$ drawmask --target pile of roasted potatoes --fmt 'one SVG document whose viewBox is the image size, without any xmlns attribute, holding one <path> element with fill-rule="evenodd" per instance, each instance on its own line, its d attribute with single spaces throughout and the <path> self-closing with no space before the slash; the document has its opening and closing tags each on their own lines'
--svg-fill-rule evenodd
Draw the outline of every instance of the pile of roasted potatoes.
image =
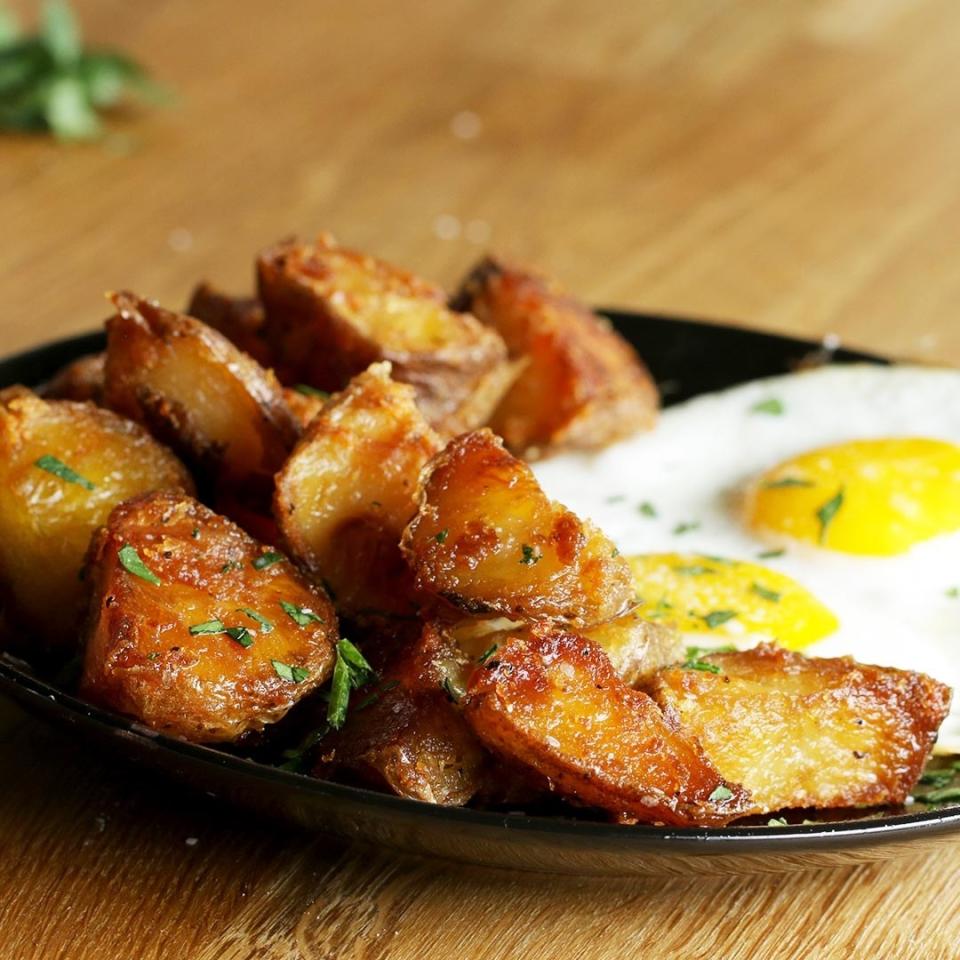
<svg viewBox="0 0 960 960">
<path fill-rule="evenodd" d="M 75 664 L 79 696 L 175 737 L 250 753 L 313 776 L 369 785 L 429 803 L 572 812 L 632 823 L 715 826 L 780 810 L 901 804 L 921 773 L 949 704 L 950 690 L 924 675 L 836 660 L 809 659 L 771 646 L 700 657 L 692 670 L 675 629 L 637 615 L 632 570 L 603 532 L 545 495 L 526 461 L 565 449 L 599 448 L 656 422 L 658 392 L 642 361 L 610 325 L 543 276 L 491 258 L 479 264 L 454 296 L 406 271 L 322 237 L 313 244 L 287 240 L 259 254 L 256 298 L 232 298 L 203 283 L 182 314 L 128 292 L 113 293 L 105 353 L 77 360 L 37 390 L 14 386 L 0 392 L 0 560 L 5 649 L 45 670 Z"/>
</svg>

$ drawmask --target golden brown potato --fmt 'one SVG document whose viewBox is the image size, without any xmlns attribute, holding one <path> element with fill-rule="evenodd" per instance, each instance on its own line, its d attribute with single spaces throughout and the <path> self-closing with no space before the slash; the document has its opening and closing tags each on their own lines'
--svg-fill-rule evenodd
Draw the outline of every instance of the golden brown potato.
<svg viewBox="0 0 960 960">
<path fill-rule="evenodd" d="M 24 388 L 14 388 L 0 393 L 0 586 L 8 614 L 30 632 L 30 645 L 66 650 L 76 647 L 88 588 L 78 579 L 93 531 L 105 521 L 113 507 L 125 499 L 147 491 L 174 488 L 193 489 L 192 481 L 185 468 L 170 451 L 156 443 L 142 428 L 110 412 L 86 403 L 43 400 Z"/>
<path fill-rule="evenodd" d="M 702 658 L 719 672 L 673 668 L 658 674 L 649 689 L 669 719 L 700 740 L 707 754 L 724 776 L 744 784 L 763 812 L 792 808 L 828 808 L 902 803 L 918 779 L 949 706 L 950 689 L 923 674 L 858 664 L 850 659 L 809 659 L 769 644 L 743 652 L 715 654 Z"/>
<path fill-rule="evenodd" d="M 706 757 L 695 739 L 678 729 L 646 694 L 630 688 L 615 674 L 605 654 L 592 641 L 549 625 L 540 625 L 505 645 L 473 673 L 464 705 L 466 719 L 482 742 L 490 749 L 512 761 L 528 765 L 547 777 L 561 796 L 605 810 L 619 819 L 682 826 L 723 824 L 755 810 L 746 790 L 722 777 Z"/>
<path fill-rule="evenodd" d="M 78 402 L 91 402 L 98 405 L 102 403 L 105 371 L 105 352 L 80 357 L 59 370 L 38 392 L 43 398 L 70 400 Z"/>
<path fill-rule="evenodd" d="M 684 659 L 684 646 L 680 633 L 672 625 L 644 619 L 635 608 L 612 620 L 580 631 L 582 635 L 597 643 L 608 657 L 617 674 L 630 686 L 636 686 L 659 670 Z"/>
<path fill-rule="evenodd" d="M 428 623 L 417 643 L 397 656 L 379 683 L 356 694 L 344 727 L 321 742 L 319 763 L 314 767 L 314 776 L 328 777 L 334 774 L 388 789 L 399 796 L 445 805 L 464 805 L 480 790 L 492 761 L 460 714 L 456 701 L 463 691 L 459 679 L 468 667 L 465 657 L 441 630 Z"/>
<path fill-rule="evenodd" d="M 273 363 L 272 355 L 263 334 L 263 329 L 265 318 L 262 306 L 256 298 L 234 297 L 224 293 L 205 282 L 195 288 L 186 311 L 188 315 L 201 321 L 221 333 L 237 347 L 248 354 L 264 367 L 271 367 Z"/>
<path fill-rule="evenodd" d="M 402 546 L 420 587 L 473 614 L 497 614 L 518 619 L 559 619 L 583 625 L 597 624 L 621 615 L 633 602 L 633 586 L 629 568 L 612 543 L 597 529 L 546 497 L 528 466 L 505 451 L 500 440 L 486 429 L 456 438 L 428 465 L 423 478 L 418 513 L 403 534 Z"/>
<path fill-rule="evenodd" d="M 283 388 L 283 394 L 289 408 L 302 429 L 305 429 L 323 408 L 329 396 L 325 391 L 320 391 L 313 388 L 299 387 L 301 388 Z"/>
<path fill-rule="evenodd" d="M 468 310 L 498 331 L 505 340 L 511 356 L 527 364 L 492 416 L 490 425 L 513 451 L 530 458 L 562 448 L 599 448 L 636 431 L 652 428 L 657 416 L 658 392 L 649 373 L 630 345 L 603 319 L 544 278 L 491 258 L 485 260 L 468 276 L 454 302 L 457 309 Z"/>
<path fill-rule="evenodd" d="M 338 609 L 353 616 L 368 614 L 410 615 L 416 611 L 412 574 L 400 553 L 399 542 L 404 528 L 416 510 L 415 494 L 420 470 L 442 445 L 416 406 L 412 387 L 391 381 L 389 364 L 379 363 L 354 378 L 344 391 L 334 396 L 312 423 L 277 478 L 274 511 L 280 530 L 294 557 L 316 576 L 329 585 Z"/>
<path fill-rule="evenodd" d="M 312 245 L 289 240 L 265 251 L 258 259 L 259 292 L 266 312 L 265 335 L 276 355 L 279 375 L 287 383 L 303 382 L 330 391 L 342 389 L 351 378 L 379 359 L 392 362 L 394 379 L 413 385 L 418 404 L 432 426 L 447 436 L 484 424 L 517 372 L 508 360 L 501 336 L 469 315 L 448 310 L 443 290 L 378 259 L 339 247 L 331 237 L 323 235 Z"/>
<path fill-rule="evenodd" d="M 309 584 L 284 557 L 256 542 L 231 522 L 186 496 L 159 492 L 119 505 L 92 541 L 89 562 L 92 600 L 80 694 L 92 701 L 131 716 L 159 731 L 197 742 L 231 741 L 281 719 L 293 705 L 322 684 L 331 673 L 338 634 L 336 615 L 325 593 Z"/>
<path fill-rule="evenodd" d="M 110 408 L 144 425 L 191 463 L 201 476 L 212 478 L 214 488 L 250 492 L 251 497 L 269 498 L 275 472 L 282 466 L 300 431 L 275 377 L 213 329 L 195 319 L 164 310 L 156 304 L 124 292 L 112 297 L 118 313 L 107 322 L 108 340 L 106 367 L 105 401 Z"/>
</svg>

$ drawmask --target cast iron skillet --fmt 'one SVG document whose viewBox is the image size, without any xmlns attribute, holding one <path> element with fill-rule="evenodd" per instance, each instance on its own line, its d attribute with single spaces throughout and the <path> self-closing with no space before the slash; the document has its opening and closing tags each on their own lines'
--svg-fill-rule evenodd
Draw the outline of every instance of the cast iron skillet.
<svg viewBox="0 0 960 960">
<path fill-rule="evenodd" d="M 587 875 L 695 874 L 781 871 L 885 859 L 948 841 L 950 833 L 960 830 L 960 806 L 903 814 L 866 812 L 853 819 L 785 827 L 751 826 L 716 829 L 619 826 L 586 820 L 444 808 L 294 774 L 230 754 L 165 737 L 123 717 L 89 706 L 34 676 L 24 663 L 0 654 L 0 690 L 36 715 L 70 728 L 87 739 L 194 788 L 254 810 L 343 838 L 485 866 Z M 820 344 L 722 325 L 622 312 L 607 312 L 618 328 L 639 348 L 670 403 L 760 377 L 785 373 L 812 362 L 886 362 L 877 357 L 843 350 L 825 351 Z M 0 387 L 15 383 L 38 384 L 71 359 L 103 348 L 103 334 L 96 333 L 52 343 L 0 361 Z"/>
</svg>

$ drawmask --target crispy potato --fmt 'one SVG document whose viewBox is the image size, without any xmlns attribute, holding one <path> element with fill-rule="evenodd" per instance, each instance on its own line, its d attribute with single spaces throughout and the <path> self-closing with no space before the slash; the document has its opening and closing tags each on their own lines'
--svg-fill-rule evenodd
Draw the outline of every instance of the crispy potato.
<svg viewBox="0 0 960 960">
<path fill-rule="evenodd" d="M 327 777 L 334 774 L 385 788 L 400 796 L 445 805 L 464 805 L 479 791 L 492 760 L 462 717 L 455 701 L 461 691 L 458 678 L 468 669 L 467 660 L 441 629 L 427 624 L 418 642 L 398 656 L 376 686 L 358 692 L 343 729 L 322 742 L 314 776 Z"/>
<path fill-rule="evenodd" d="M 497 614 L 518 619 L 559 619 L 582 625 L 598 624 L 619 615 L 633 603 L 633 586 L 629 568 L 612 543 L 597 529 L 546 497 L 528 466 L 505 451 L 500 440 L 486 429 L 456 438 L 428 465 L 423 478 L 418 512 L 403 534 L 402 548 L 416 575 L 418 586 L 473 614 Z"/>
<path fill-rule="evenodd" d="M 415 611 L 413 577 L 400 552 L 399 541 L 404 528 L 416 510 L 415 494 L 420 471 L 442 444 L 417 408 L 412 387 L 391 381 L 389 364 L 379 362 L 353 379 L 347 389 L 333 397 L 312 423 L 277 477 L 273 512 L 292 555 L 312 573 L 329 584 L 338 609 L 356 617 L 369 613 L 410 616 Z"/>
<path fill-rule="evenodd" d="M 437 432 L 450 435 L 484 424 L 518 372 L 508 361 L 502 337 L 470 315 L 449 311 L 443 290 L 381 260 L 342 248 L 326 234 L 313 245 L 288 240 L 263 252 L 258 261 L 259 292 L 266 312 L 265 335 L 277 357 L 278 374 L 287 383 L 303 382 L 331 392 L 343 388 L 349 380 L 378 359 L 392 362 L 394 379 L 413 385 L 419 406 Z"/>
<path fill-rule="evenodd" d="M 146 426 L 161 440 L 168 443 L 203 475 L 211 477 L 214 488 L 248 492 L 253 499 L 270 497 L 274 473 L 281 467 L 298 436 L 299 428 L 285 401 L 276 378 L 214 330 L 195 319 L 168 311 L 127 292 L 112 295 L 118 313 L 107 322 L 108 344 L 106 367 L 105 401 L 110 408 Z"/>
<path fill-rule="evenodd" d="M 719 669 L 718 673 L 671 668 L 657 675 L 649 690 L 668 718 L 699 739 L 705 751 L 724 776 L 744 784 L 764 813 L 789 808 L 829 808 L 903 803 L 919 776 L 949 707 L 950 689 L 922 674 L 855 663 L 850 659 L 809 659 L 769 644 L 746 651 L 710 655 L 702 659 Z"/>
<path fill-rule="evenodd" d="M 721 825 L 754 811 L 748 792 L 720 775 L 695 741 L 664 716 L 650 697 L 627 686 L 614 672 L 607 657 L 594 642 L 550 625 L 537 625 L 526 636 L 507 643 L 472 674 L 464 704 L 464 715 L 478 737 L 490 749 L 513 761 L 531 766 L 549 779 L 558 793 L 586 805 L 598 807 L 623 820 L 680 825 Z"/>
<path fill-rule="evenodd" d="M 582 635 L 597 643 L 608 656 L 615 671 L 629 686 L 636 686 L 662 668 L 676 663 L 683 659 L 685 649 L 680 633 L 671 625 L 644 619 L 637 609 L 633 609 L 612 620 L 580 631 Z"/>
<path fill-rule="evenodd" d="M 186 311 L 188 315 L 201 321 L 221 333 L 237 347 L 248 354 L 264 367 L 272 367 L 273 357 L 263 333 L 265 317 L 262 305 L 256 298 L 236 297 L 223 293 L 204 281 L 195 288 Z"/>
<path fill-rule="evenodd" d="M 43 398 L 70 400 L 78 402 L 91 402 L 98 405 L 102 404 L 105 370 L 105 352 L 83 356 L 71 362 L 61 369 L 45 384 L 37 391 Z"/>
<path fill-rule="evenodd" d="M 502 334 L 512 358 L 520 358 L 526 366 L 492 416 L 490 427 L 504 438 L 510 449 L 529 458 L 566 448 L 597 449 L 639 430 L 651 429 L 656 420 L 659 393 L 647 370 L 630 345 L 607 322 L 543 277 L 488 257 L 471 272 L 453 302 L 457 309 L 468 310 Z"/>
<path fill-rule="evenodd" d="M 302 429 L 305 429 L 320 412 L 323 408 L 329 396 L 326 392 L 314 390 L 313 388 L 288 388 L 284 387 L 282 392 L 289 408 Z"/>
<path fill-rule="evenodd" d="M 338 633 L 335 611 L 323 591 L 310 585 L 287 560 L 267 550 L 228 520 L 186 496 L 158 492 L 119 505 L 92 541 L 89 562 L 92 600 L 80 694 L 94 702 L 129 715 L 162 732 L 196 742 L 232 741 L 279 720 L 300 700 L 323 683 L 331 673 Z"/>
<path fill-rule="evenodd" d="M 194 489 L 189 473 L 173 454 L 153 440 L 145 430 L 107 410 L 85 403 L 43 400 L 24 388 L 13 388 L 0 393 L 0 555 L 0 586 L 8 614 L 31 633 L 29 643 L 52 649 L 68 650 L 76 646 L 88 589 L 78 578 L 93 531 L 102 524 L 117 503 L 143 492 L 167 488 Z"/>
</svg>

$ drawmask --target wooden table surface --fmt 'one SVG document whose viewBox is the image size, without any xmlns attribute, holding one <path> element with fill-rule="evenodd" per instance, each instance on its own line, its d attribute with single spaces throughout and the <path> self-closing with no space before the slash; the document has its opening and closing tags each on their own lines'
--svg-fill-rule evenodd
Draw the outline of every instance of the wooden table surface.
<svg viewBox="0 0 960 960">
<path fill-rule="evenodd" d="M 0 139 L 0 327 L 3 352 L 95 325 L 105 313 L 102 291 L 127 286 L 177 306 L 200 276 L 248 290 L 253 251 L 285 234 L 323 229 L 449 283 L 489 245 L 540 263 L 591 301 L 729 319 L 802 334 L 835 333 L 850 342 L 925 360 L 960 363 L 960 123 L 960 5 L 953 0 L 683 0 L 610 4 L 508 0 L 405 3 L 224 0 L 88 1 L 77 3 L 93 40 L 127 45 L 180 93 L 176 107 L 121 118 L 101 146 L 62 147 L 37 139 Z M 111 763 L 3 705 L 0 715 L 0 955 L 11 960 L 197 958 L 576 958 L 960 957 L 960 843 L 922 859 L 786 877 L 621 883 L 520 878 L 368 855 L 203 802 Z"/>
</svg>

